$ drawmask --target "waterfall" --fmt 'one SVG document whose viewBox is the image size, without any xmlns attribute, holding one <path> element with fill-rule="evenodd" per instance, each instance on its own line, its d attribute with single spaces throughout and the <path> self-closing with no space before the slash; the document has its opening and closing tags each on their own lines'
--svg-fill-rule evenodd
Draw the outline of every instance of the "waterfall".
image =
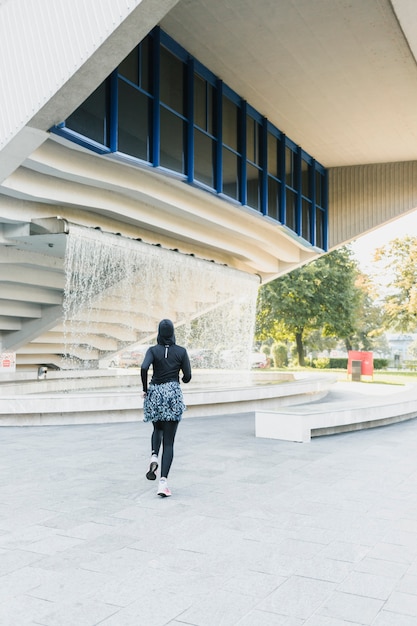
<svg viewBox="0 0 417 626">
<path fill-rule="evenodd" d="M 88 228 L 72 225 L 67 238 L 65 261 L 64 325 L 65 351 L 73 367 L 94 367 L 101 356 L 132 345 L 155 343 L 158 320 L 169 317 L 175 325 L 177 342 L 191 352 L 203 349 L 213 357 L 205 361 L 208 367 L 248 370 L 252 348 L 259 277 L 223 265 L 140 241 Z"/>
</svg>

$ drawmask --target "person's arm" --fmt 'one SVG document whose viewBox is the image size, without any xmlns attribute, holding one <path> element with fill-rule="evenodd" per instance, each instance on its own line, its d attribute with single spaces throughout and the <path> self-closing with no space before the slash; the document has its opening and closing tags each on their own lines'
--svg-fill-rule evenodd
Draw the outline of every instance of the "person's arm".
<svg viewBox="0 0 417 626">
<path fill-rule="evenodd" d="M 190 359 L 186 350 L 184 350 L 184 356 L 183 354 L 182 364 L 181 368 L 183 373 L 182 382 L 186 383 L 190 382 L 191 378 L 192 378 L 191 369 Z"/>
<path fill-rule="evenodd" d="M 143 390 L 143 395 L 147 395 L 148 385 L 148 372 L 149 368 L 153 361 L 153 355 L 151 349 L 152 348 L 148 348 L 141 366 L 141 378 Z"/>
</svg>

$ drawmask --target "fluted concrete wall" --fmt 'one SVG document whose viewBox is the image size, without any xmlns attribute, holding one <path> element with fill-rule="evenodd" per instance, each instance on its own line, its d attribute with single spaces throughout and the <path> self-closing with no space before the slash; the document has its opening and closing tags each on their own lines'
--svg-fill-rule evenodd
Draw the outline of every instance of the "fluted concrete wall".
<svg viewBox="0 0 417 626">
<path fill-rule="evenodd" d="M 380 226 L 417 208 L 417 161 L 363 165 L 334 168 L 329 169 L 329 248 L 334 248 Z"/>
<path fill-rule="evenodd" d="M 39 116 L 31 126 L 45 131 L 52 122 L 59 121 L 74 110 L 100 83 L 178 0 L 13 0 L 0 3 L 0 150 L 49 103 L 48 115 Z M 74 76 L 78 76 L 78 89 L 70 88 L 57 103 L 53 98 Z M 80 71 L 94 54 L 96 61 L 90 72 L 85 76 Z M 56 111 L 56 120 L 51 115 L 51 111 Z M 115 39 L 111 36 L 120 30 Z M 65 103 L 69 110 L 65 111 Z"/>
</svg>

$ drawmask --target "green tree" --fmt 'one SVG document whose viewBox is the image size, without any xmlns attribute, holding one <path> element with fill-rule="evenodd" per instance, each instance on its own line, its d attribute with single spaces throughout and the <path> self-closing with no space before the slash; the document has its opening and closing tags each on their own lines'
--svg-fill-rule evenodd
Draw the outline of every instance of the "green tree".
<svg viewBox="0 0 417 626">
<path fill-rule="evenodd" d="M 355 328 L 353 334 L 349 337 L 345 338 L 345 343 L 347 350 L 353 349 L 369 351 L 375 348 L 380 342 L 380 338 L 384 331 L 383 322 L 383 315 L 374 283 L 368 275 L 359 272 L 356 279 L 355 284 L 360 293 L 358 299 L 355 320 Z"/>
<path fill-rule="evenodd" d="M 308 348 L 308 352 L 311 352 L 313 357 L 318 355 L 316 354 L 324 351 L 330 351 L 338 347 L 339 341 L 336 337 L 323 336 L 322 329 L 320 328 L 305 334 L 305 343 Z"/>
<path fill-rule="evenodd" d="M 272 347 L 272 354 L 274 362 L 274 366 L 278 368 L 286 367 L 288 364 L 288 351 L 287 346 L 283 343 L 275 342 Z"/>
<path fill-rule="evenodd" d="M 409 236 L 403 238 L 397 238 L 375 252 L 375 259 L 387 269 L 389 268 L 389 275 L 392 276 L 386 286 L 387 294 L 383 301 L 386 327 L 404 332 L 416 330 L 417 324 L 417 237 Z"/>
<path fill-rule="evenodd" d="M 304 366 L 304 341 L 307 334 L 317 329 L 321 329 L 324 336 L 348 339 L 356 332 L 356 315 L 361 298 L 361 292 L 355 283 L 358 273 L 357 263 L 352 257 L 352 252 L 346 246 L 333 251 L 306 265 L 280 278 L 274 280 L 262 287 L 259 294 L 256 336 L 259 341 L 271 336 L 276 340 L 290 339 L 295 341 L 299 364 Z"/>
</svg>

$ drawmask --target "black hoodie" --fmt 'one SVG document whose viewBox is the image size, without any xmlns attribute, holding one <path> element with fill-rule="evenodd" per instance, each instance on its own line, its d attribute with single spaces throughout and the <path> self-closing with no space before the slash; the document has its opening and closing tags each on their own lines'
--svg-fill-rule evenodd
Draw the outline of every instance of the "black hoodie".
<svg viewBox="0 0 417 626">
<path fill-rule="evenodd" d="M 157 344 L 148 349 L 141 367 L 141 376 L 144 393 L 147 391 L 148 368 L 153 364 L 153 372 L 151 384 L 160 384 L 173 381 L 179 382 L 179 371 L 183 372 L 182 382 L 187 383 L 191 380 L 191 370 L 190 361 L 186 349 L 180 346 L 176 345 L 175 340 L 174 326 L 171 320 L 164 319 L 159 323 L 157 340 Z"/>
</svg>

